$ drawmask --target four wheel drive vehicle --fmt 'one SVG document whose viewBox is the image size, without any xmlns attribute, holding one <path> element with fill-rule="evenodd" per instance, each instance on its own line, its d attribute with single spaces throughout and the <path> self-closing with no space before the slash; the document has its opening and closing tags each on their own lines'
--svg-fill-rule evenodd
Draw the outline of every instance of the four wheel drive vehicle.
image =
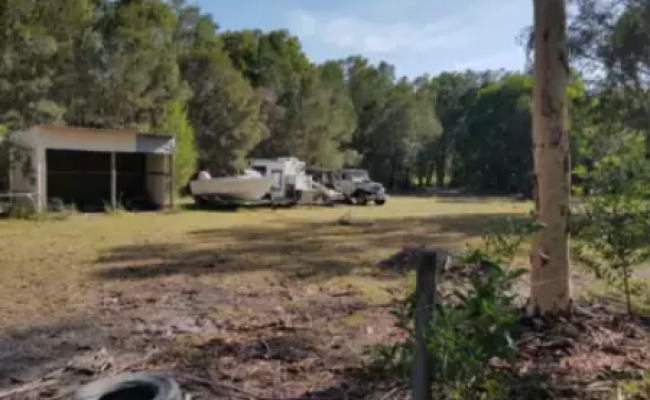
<svg viewBox="0 0 650 400">
<path fill-rule="evenodd" d="M 372 201 L 378 205 L 383 205 L 386 201 L 386 197 L 385 189 L 381 183 L 375 182 L 370 179 L 367 171 L 358 169 L 345 169 L 340 171 L 318 170 L 308 171 L 315 181 L 320 183 L 331 189 L 341 192 L 348 201 L 361 205 L 365 205 Z"/>
</svg>

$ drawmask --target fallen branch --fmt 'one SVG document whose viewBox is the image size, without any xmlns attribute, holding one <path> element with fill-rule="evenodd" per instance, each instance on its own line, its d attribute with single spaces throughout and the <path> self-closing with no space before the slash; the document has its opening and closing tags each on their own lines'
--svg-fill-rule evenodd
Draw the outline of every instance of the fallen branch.
<svg viewBox="0 0 650 400">
<path fill-rule="evenodd" d="M 275 329 L 283 331 L 289 331 L 308 330 L 312 329 L 308 327 L 292 326 L 288 326 L 283 322 L 272 322 L 266 324 L 251 326 L 234 327 L 231 329 L 241 332 L 248 332 L 261 330 L 266 329 Z"/>
</svg>

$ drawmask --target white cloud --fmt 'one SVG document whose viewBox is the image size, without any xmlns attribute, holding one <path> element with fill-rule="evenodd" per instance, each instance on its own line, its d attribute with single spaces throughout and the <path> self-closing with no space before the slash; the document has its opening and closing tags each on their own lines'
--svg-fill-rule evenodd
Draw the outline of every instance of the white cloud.
<svg viewBox="0 0 650 400">
<path fill-rule="evenodd" d="M 289 14 L 289 21 L 293 30 L 300 35 L 307 36 L 311 36 L 315 34 L 317 27 L 317 23 L 316 19 L 312 15 L 307 13 L 303 11 L 296 11 Z"/>
<path fill-rule="evenodd" d="M 457 0 L 453 3 L 434 0 L 360 0 L 341 7 L 302 8 L 284 14 L 287 19 L 289 30 L 301 38 L 306 49 L 317 60 L 344 57 L 350 54 L 361 54 L 374 61 L 383 60 L 396 66 L 400 74 L 415 76 L 423 73 L 454 69 L 476 69 L 519 68 L 523 63 L 519 48 L 515 43 L 515 38 L 532 19 L 532 4 L 519 0 Z"/>
<path fill-rule="evenodd" d="M 324 16 L 316 16 L 301 10 L 288 15 L 292 30 L 302 37 L 314 37 L 323 42 L 344 49 L 350 49 L 370 54 L 385 54 L 417 50 L 425 50 L 463 45 L 467 44 L 470 38 L 471 27 L 464 26 L 457 20 L 453 18 L 440 19 L 431 23 L 419 24 L 405 22 L 387 23 L 371 22 L 357 17 L 339 16 L 330 17 Z"/>
</svg>

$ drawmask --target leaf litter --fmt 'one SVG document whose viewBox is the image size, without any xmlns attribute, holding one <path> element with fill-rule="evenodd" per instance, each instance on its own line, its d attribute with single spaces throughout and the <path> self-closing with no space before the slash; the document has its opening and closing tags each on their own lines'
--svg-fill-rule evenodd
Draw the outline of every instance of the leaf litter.
<svg viewBox="0 0 650 400">
<path fill-rule="evenodd" d="M 395 400 L 409 397 L 408 391 L 395 383 L 378 380 L 363 369 L 358 359 L 365 346 L 394 340 L 396 333 L 387 307 L 367 304 L 355 288 L 334 291 L 309 289 L 285 282 L 271 282 L 264 288 L 239 287 L 226 289 L 198 283 L 141 284 L 140 290 L 131 292 L 107 291 L 98 296 L 96 311 L 90 318 L 94 329 L 84 332 L 72 326 L 82 343 L 57 360 L 55 350 L 50 359 L 29 349 L 30 341 L 47 337 L 46 346 L 53 349 L 69 345 L 66 332 L 42 332 L 35 336 L 21 335 L 0 339 L 0 361 L 9 353 L 18 349 L 27 355 L 11 369 L 0 369 L 0 400 L 63 399 L 79 385 L 99 377 L 126 371 L 159 370 L 172 372 L 194 400 L 222 398 L 270 400 L 282 399 L 345 400 L 363 399 Z M 512 373 L 520 378 L 533 376 L 544 377 L 525 390 L 526 399 L 609 399 L 621 380 L 639 379 L 650 367 L 650 338 L 647 319 L 614 315 L 604 306 L 577 307 L 571 318 L 551 320 L 539 318 L 522 317 L 516 366 Z M 408 248 L 379 264 L 385 268 L 404 270 L 412 261 L 417 248 Z M 466 266 L 451 266 L 448 272 L 462 279 L 481 272 Z M 342 323 L 351 316 L 360 316 L 362 322 L 354 324 Z M 30 364 L 38 364 L 41 375 L 35 378 Z M 522 398 L 519 391 L 512 398 Z"/>
</svg>

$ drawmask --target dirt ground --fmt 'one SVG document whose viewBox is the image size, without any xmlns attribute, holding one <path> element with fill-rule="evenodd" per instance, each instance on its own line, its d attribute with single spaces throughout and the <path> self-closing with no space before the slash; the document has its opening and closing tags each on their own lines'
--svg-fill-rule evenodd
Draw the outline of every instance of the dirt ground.
<svg viewBox="0 0 650 400">
<path fill-rule="evenodd" d="M 392 299 L 404 291 L 405 279 L 377 265 L 405 247 L 427 246 L 457 252 L 478 241 L 481 233 L 506 217 L 520 217 L 529 211 L 529 205 L 500 199 L 452 198 L 394 198 L 384 207 L 348 207 L 226 212 L 191 211 L 126 215 L 76 215 L 64 221 L 0 221 L 0 400 L 62 399 L 82 382 L 124 371 L 154 369 L 172 372 L 193 400 L 212 399 L 367 399 L 386 400 L 387 387 L 365 372 L 362 362 L 365 347 L 394 336 L 389 308 Z M 572 364 L 561 360 L 584 358 L 585 352 L 600 351 L 607 356 L 605 346 L 650 344 L 649 336 L 637 336 L 632 342 L 621 335 L 607 341 L 581 325 L 576 329 L 586 335 L 574 345 L 546 346 L 558 338 L 540 322 L 536 321 L 522 348 L 534 364 L 555 359 L 551 373 L 562 376 Z M 645 356 L 632 361 L 645 365 Z M 355 224 L 340 224 L 342 218 Z"/>
</svg>

